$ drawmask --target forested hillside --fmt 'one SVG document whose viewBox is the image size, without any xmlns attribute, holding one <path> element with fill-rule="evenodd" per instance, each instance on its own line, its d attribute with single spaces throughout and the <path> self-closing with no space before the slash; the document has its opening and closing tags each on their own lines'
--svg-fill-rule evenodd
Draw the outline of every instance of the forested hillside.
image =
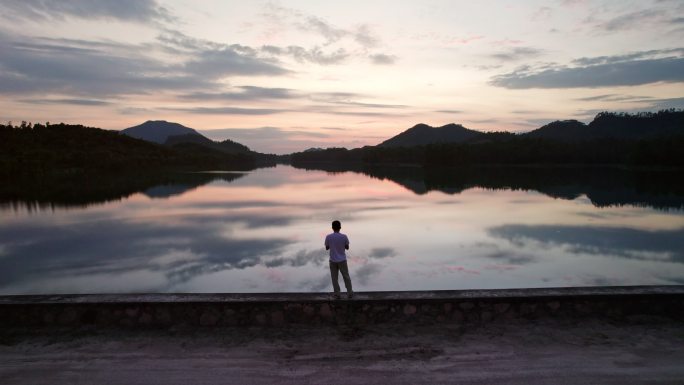
<svg viewBox="0 0 684 385">
<path fill-rule="evenodd" d="M 122 135 L 117 131 L 111 131 L 79 125 L 59 124 L 32 124 L 24 122 L 19 125 L 0 125 L 0 175 L 66 173 L 72 173 L 84 171 L 135 171 L 165 168 L 176 168 L 195 169 L 200 168 L 245 169 L 254 168 L 255 160 L 248 155 L 228 154 L 198 146 L 187 145 L 168 147 Z"/>
</svg>

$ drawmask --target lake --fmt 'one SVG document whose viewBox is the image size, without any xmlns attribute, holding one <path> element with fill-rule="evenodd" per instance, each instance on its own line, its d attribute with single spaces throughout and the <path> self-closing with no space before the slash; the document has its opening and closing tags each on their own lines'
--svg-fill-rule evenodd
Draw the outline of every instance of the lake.
<svg viewBox="0 0 684 385">
<path fill-rule="evenodd" d="M 339 219 L 350 240 L 349 265 L 355 291 L 470 289 L 542 287 L 684 284 L 684 193 L 680 175 L 605 169 L 496 168 L 424 172 L 413 168 L 384 168 L 347 171 L 328 167 L 306 170 L 283 165 L 246 172 L 220 172 L 169 174 L 143 178 L 105 177 L 74 178 L 60 185 L 38 180 L 22 183 L 26 189 L 5 186 L 0 201 L 0 294 L 27 294 L 163 292 L 316 292 L 332 290 L 323 241 L 333 219 Z"/>
</svg>

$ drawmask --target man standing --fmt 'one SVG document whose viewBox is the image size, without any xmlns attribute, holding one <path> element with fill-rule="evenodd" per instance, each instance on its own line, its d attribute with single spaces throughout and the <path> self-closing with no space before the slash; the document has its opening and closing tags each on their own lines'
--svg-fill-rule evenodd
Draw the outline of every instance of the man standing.
<svg viewBox="0 0 684 385">
<path fill-rule="evenodd" d="M 329 262 L 330 271 L 334 290 L 334 295 L 336 299 L 340 299 L 340 287 L 338 281 L 338 272 L 342 273 L 343 278 L 347 292 L 348 298 L 353 298 L 352 284 L 349 274 L 345 250 L 349 250 L 349 238 L 344 234 L 340 233 L 341 227 L 340 221 L 336 220 L 332 222 L 333 233 L 327 235 L 325 239 L 325 246 L 326 250 L 329 250 L 330 257 Z"/>
</svg>

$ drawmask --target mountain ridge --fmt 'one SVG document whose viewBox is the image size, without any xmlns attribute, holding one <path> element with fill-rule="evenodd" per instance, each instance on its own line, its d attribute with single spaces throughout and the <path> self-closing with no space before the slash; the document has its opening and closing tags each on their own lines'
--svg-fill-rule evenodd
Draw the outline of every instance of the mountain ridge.
<svg viewBox="0 0 684 385">
<path fill-rule="evenodd" d="M 165 120 L 148 120 L 141 124 L 121 130 L 121 134 L 127 135 L 136 138 L 159 144 L 164 144 L 170 136 L 187 135 L 196 135 L 203 136 L 195 130 L 178 123 L 173 122 L 169 122 Z"/>
<path fill-rule="evenodd" d="M 440 143 L 457 143 L 466 141 L 480 135 L 481 132 L 469 129 L 459 124 L 452 123 L 438 127 L 434 127 L 423 123 L 419 123 L 397 135 L 384 141 L 377 146 L 380 147 L 402 147 Z"/>
<path fill-rule="evenodd" d="M 655 113 L 646 112 L 634 114 L 604 112 L 597 114 L 593 120 L 588 124 L 573 119 L 569 120 L 555 120 L 533 130 L 519 134 L 504 132 L 486 132 L 469 129 L 460 124 L 452 123 L 438 127 L 420 123 L 380 143 L 375 147 L 411 147 L 425 145 L 445 143 L 465 143 L 480 139 L 484 140 L 488 136 L 496 135 L 524 137 L 571 142 L 606 138 L 635 140 L 644 139 L 651 139 L 659 137 L 684 135 L 684 110 L 662 110 Z"/>
<path fill-rule="evenodd" d="M 148 141 L 172 147 L 185 143 L 190 143 L 203 146 L 229 154 L 249 154 L 254 152 L 249 147 L 229 139 L 219 142 L 214 141 L 201 134 L 196 130 L 185 126 L 181 124 L 164 120 L 149 120 L 141 124 L 120 131 L 121 134 Z"/>
</svg>

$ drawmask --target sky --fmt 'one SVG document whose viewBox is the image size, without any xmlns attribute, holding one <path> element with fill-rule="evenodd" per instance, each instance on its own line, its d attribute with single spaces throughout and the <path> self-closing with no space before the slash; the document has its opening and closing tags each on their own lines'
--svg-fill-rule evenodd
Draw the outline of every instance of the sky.
<svg viewBox="0 0 684 385">
<path fill-rule="evenodd" d="M 63 122 L 120 130 L 150 120 L 168 120 L 196 129 L 214 140 L 232 139 L 260 152 L 284 154 L 316 147 L 357 147 L 377 144 L 419 123 L 439 126 L 453 122 L 479 131 L 529 131 L 554 120 L 573 119 L 588 122 L 600 111 L 653 111 L 684 106 L 684 0 L 592 1 L 587 0 L 509 1 L 322 1 L 0 0 L 0 121 Z"/>
</svg>

